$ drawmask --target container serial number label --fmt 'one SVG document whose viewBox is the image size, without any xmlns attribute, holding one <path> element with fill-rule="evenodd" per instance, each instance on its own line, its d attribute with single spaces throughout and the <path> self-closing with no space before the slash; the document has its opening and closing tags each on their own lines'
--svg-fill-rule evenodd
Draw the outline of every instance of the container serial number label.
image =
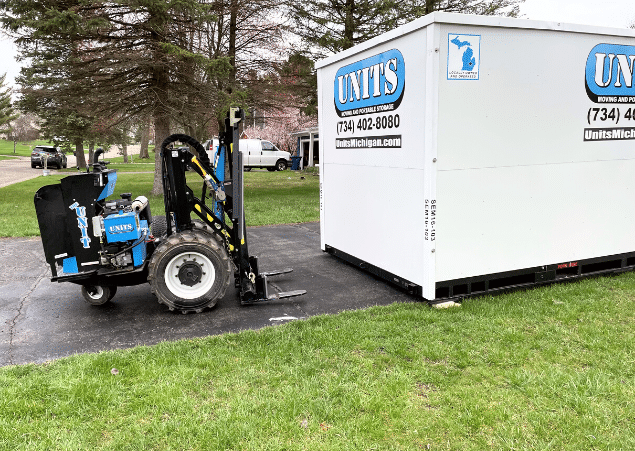
<svg viewBox="0 0 635 451">
<path fill-rule="evenodd" d="M 436 199 L 426 199 L 424 206 L 424 241 L 436 241 L 436 228 L 437 208 Z"/>
</svg>

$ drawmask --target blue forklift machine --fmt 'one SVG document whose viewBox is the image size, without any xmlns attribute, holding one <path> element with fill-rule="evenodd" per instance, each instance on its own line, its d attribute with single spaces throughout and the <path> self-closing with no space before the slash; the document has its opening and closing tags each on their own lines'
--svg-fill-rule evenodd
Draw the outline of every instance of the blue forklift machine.
<svg viewBox="0 0 635 451">
<path fill-rule="evenodd" d="M 147 198 L 139 196 L 133 200 L 130 193 L 122 193 L 119 199 L 108 199 L 114 192 L 118 172 L 106 168 L 107 162 L 98 162 L 99 150 L 93 158 L 92 171 L 63 178 L 59 184 L 44 186 L 37 191 L 34 201 L 46 259 L 51 268 L 53 281 L 80 284 L 84 300 L 94 305 L 104 304 L 114 297 L 118 286 L 129 286 L 148 282 L 154 295 L 171 310 L 183 312 L 199 312 L 214 305 L 224 296 L 233 276 L 241 303 L 248 304 L 302 295 L 304 290 L 269 294 L 266 278 L 293 271 L 259 272 L 257 257 L 249 255 L 244 211 L 243 164 L 239 144 L 238 125 L 245 115 L 242 110 L 232 108 L 225 122 L 226 132 L 220 136 L 218 150 L 211 161 L 204 147 L 191 136 L 174 134 L 165 139 L 160 147 L 165 216 L 152 216 Z M 203 180 L 200 197 L 187 185 L 186 174 L 188 170 L 196 172 Z M 197 157 L 188 147 L 195 149 Z"/>
</svg>

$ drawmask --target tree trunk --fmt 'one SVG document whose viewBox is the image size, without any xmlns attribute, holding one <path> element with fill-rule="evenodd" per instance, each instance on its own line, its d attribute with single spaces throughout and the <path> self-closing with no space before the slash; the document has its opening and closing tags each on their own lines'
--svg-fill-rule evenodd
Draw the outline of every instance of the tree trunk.
<svg viewBox="0 0 635 451">
<path fill-rule="evenodd" d="M 86 169 L 86 162 L 84 152 L 83 140 L 80 138 L 75 140 L 76 153 L 77 167 L 80 169 Z"/>
<path fill-rule="evenodd" d="M 230 9 L 229 37 L 228 50 L 228 55 L 231 68 L 227 85 L 226 85 L 225 90 L 229 96 L 230 100 L 233 92 L 236 80 L 236 46 L 237 26 L 238 0 L 231 0 Z M 228 112 L 228 110 L 221 112 L 221 117 L 217 117 L 218 125 L 218 129 L 219 137 L 225 130 L 225 117 Z"/>
<path fill-rule="evenodd" d="M 236 78 L 236 44 L 237 24 L 238 2 L 237 0 L 231 0 L 230 18 L 229 41 L 228 57 L 229 56 L 231 68 L 230 75 L 230 82 L 229 93 L 232 93 Z"/>
<path fill-rule="evenodd" d="M 129 163 L 127 147 L 127 143 L 124 142 L 122 145 L 123 161 L 125 163 Z"/>
<path fill-rule="evenodd" d="M 144 159 L 149 158 L 149 152 L 148 148 L 149 140 L 149 133 L 150 129 L 149 122 L 149 117 L 143 117 L 142 120 L 143 121 L 142 126 L 139 158 Z"/>
<path fill-rule="evenodd" d="M 164 107 L 160 106 L 155 109 L 155 117 L 154 121 L 155 131 L 155 166 L 154 181 L 152 191 L 152 195 L 163 195 L 163 190 L 161 168 L 161 151 L 160 147 L 162 143 L 169 135 L 170 119 Z"/>
<path fill-rule="evenodd" d="M 425 13 L 426 15 L 431 13 L 434 12 L 434 7 L 437 0 L 426 0 L 425 5 Z"/>
<path fill-rule="evenodd" d="M 90 164 L 93 160 L 94 154 L 94 148 L 95 144 L 94 142 L 90 142 L 89 145 L 89 158 L 88 160 Z"/>
<path fill-rule="evenodd" d="M 220 118 L 217 119 L 218 132 L 218 136 L 219 138 L 221 134 L 224 133 L 225 129 L 225 120 Z"/>
<path fill-rule="evenodd" d="M 355 27 L 353 11 L 354 13 L 354 0 L 346 0 L 345 10 L 344 33 L 344 38 L 343 49 L 347 49 L 353 46 L 354 33 Z"/>
<path fill-rule="evenodd" d="M 185 128 L 187 129 L 187 134 L 192 137 L 198 140 L 200 140 L 200 137 L 197 136 L 196 130 L 194 125 L 192 124 L 187 124 Z"/>
<path fill-rule="evenodd" d="M 168 69 L 165 62 L 165 56 L 160 45 L 161 39 L 154 31 L 151 38 L 155 45 L 154 53 L 153 57 L 154 61 L 152 89 L 156 98 L 153 111 L 154 117 L 155 139 L 155 169 L 152 193 L 154 195 L 163 195 L 163 189 L 161 156 L 160 145 L 170 135 L 170 121 L 169 108 L 167 105 L 169 98 L 169 78 Z"/>
</svg>

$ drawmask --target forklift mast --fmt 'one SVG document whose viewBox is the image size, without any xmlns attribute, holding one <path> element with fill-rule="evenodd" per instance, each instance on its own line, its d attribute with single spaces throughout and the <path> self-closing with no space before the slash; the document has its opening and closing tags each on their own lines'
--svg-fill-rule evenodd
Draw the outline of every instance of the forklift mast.
<svg viewBox="0 0 635 451">
<path fill-rule="evenodd" d="M 244 118 L 244 110 L 232 107 L 225 121 L 225 132 L 219 136 L 219 144 L 217 153 L 211 161 L 205 148 L 192 137 L 182 134 L 174 134 L 165 139 L 161 145 L 162 176 L 167 227 L 167 236 L 193 229 L 195 225 L 190 213 L 195 213 L 219 238 L 224 244 L 235 267 L 235 285 L 239 290 L 241 304 L 247 304 L 297 296 L 305 294 L 306 290 L 297 290 L 281 293 L 269 294 L 267 284 L 268 277 L 291 272 L 290 268 L 279 271 L 267 272 L 259 272 L 257 256 L 249 256 L 244 207 L 243 158 L 239 148 L 239 124 Z M 205 181 L 199 198 L 187 184 L 186 173 L 188 169 L 197 173 Z M 187 147 L 174 147 L 176 141 L 191 146 L 199 156 L 195 156 Z M 212 198 L 211 209 L 205 202 L 206 198 Z"/>
</svg>

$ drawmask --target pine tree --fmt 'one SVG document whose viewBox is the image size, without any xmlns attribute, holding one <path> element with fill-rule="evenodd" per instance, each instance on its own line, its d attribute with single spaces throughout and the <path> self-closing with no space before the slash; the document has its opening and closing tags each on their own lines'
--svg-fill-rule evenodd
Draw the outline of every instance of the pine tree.
<svg viewBox="0 0 635 451">
<path fill-rule="evenodd" d="M 149 114 L 153 116 L 156 145 L 171 133 L 171 121 L 184 107 L 181 101 L 185 92 L 193 93 L 192 100 L 203 103 L 206 97 L 195 95 L 205 91 L 194 71 L 182 70 L 190 63 L 210 72 L 228 70 L 224 61 L 211 61 L 195 48 L 186 46 L 183 38 L 195 34 L 203 22 L 211 19 L 209 2 L 194 0 L 95 0 L 0 0 L 0 15 L 4 28 L 14 35 L 22 58 L 31 62 L 20 78 L 24 100 L 21 106 L 26 110 L 46 114 L 45 121 L 48 130 L 61 129 L 81 147 L 99 117 L 118 118 L 122 121 Z M 153 193 L 161 193 L 160 164 L 157 164 Z"/>
<path fill-rule="evenodd" d="M 71 151 L 70 146 L 74 144 L 78 167 L 86 168 L 83 145 L 85 140 L 89 139 L 95 118 L 89 101 L 91 93 L 89 80 L 82 78 L 75 70 L 74 62 L 77 57 L 77 41 L 73 40 L 73 35 L 69 33 L 63 40 L 54 35 L 44 39 L 40 38 L 35 49 L 28 48 L 22 55 L 27 55 L 31 62 L 24 67 L 16 80 L 22 87 L 18 106 L 22 111 L 36 114 L 42 119 L 41 130 L 43 138 L 51 140 L 63 137 L 65 151 Z"/>
<path fill-rule="evenodd" d="M 315 70 L 313 61 L 306 55 L 301 52 L 297 51 L 291 54 L 285 62 L 276 66 L 277 74 L 279 78 L 280 88 L 290 99 L 286 105 L 298 106 L 301 114 L 310 117 L 317 116 L 318 103 L 317 82 L 317 74 Z"/>
<path fill-rule="evenodd" d="M 304 0 L 300 2 L 289 0 L 287 6 L 293 23 L 292 32 L 301 38 L 307 50 L 311 51 L 318 58 L 347 49 L 424 15 L 437 11 L 455 12 L 484 15 L 501 15 L 515 17 L 519 14 L 518 5 L 525 0 L 316 0 Z"/>
<path fill-rule="evenodd" d="M 115 118 L 122 121 L 152 117 L 157 147 L 173 128 L 200 137 L 216 118 L 223 118 L 230 104 L 245 103 L 246 91 L 266 80 L 260 75 L 273 71 L 273 61 L 281 58 L 271 55 L 283 39 L 278 26 L 270 20 L 281 0 L 0 0 L 0 19 L 4 28 L 16 37 L 21 57 L 30 62 L 21 77 L 25 111 L 44 111 L 48 116 L 46 131 L 63 128 L 65 137 L 74 136 L 80 146 L 82 139 L 93 141 L 94 129 L 105 123 L 98 118 Z M 161 174 L 156 172 L 153 193 L 161 192 Z M 250 70 L 257 72 L 259 77 L 249 77 Z M 62 121 L 69 114 L 69 120 Z"/>
<path fill-rule="evenodd" d="M 7 87 L 5 83 L 6 77 L 6 73 L 0 76 L 0 133 L 8 134 L 12 131 L 11 122 L 18 117 L 12 106 L 11 99 L 11 89 Z"/>
</svg>

